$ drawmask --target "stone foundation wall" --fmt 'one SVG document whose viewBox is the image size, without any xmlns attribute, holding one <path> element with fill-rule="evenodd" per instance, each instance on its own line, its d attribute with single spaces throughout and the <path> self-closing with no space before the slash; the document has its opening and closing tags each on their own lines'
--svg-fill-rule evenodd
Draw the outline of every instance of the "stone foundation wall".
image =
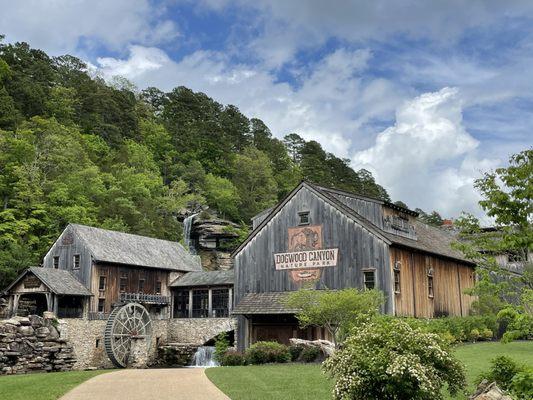
<svg viewBox="0 0 533 400">
<path fill-rule="evenodd" d="M 168 342 L 191 343 L 201 345 L 214 338 L 220 333 L 235 330 L 237 329 L 237 321 L 233 318 L 184 318 L 180 319 L 168 319 Z"/>
<path fill-rule="evenodd" d="M 0 374 L 22 374 L 39 371 L 67 371 L 72 369 L 76 361 L 72 346 L 67 340 L 61 337 L 55 326 L 55 320 L 46 319 L 36 316 L 28 317 L 15 317 L 11 319 L 0 321 Z"/>
</svg>

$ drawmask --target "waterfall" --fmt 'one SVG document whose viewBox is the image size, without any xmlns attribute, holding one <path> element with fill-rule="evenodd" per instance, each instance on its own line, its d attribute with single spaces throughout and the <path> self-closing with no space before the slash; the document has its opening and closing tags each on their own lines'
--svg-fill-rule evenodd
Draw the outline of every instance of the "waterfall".
<svg viewBox="0 0 533 400">
<path fill-rule="evenodd" d="M 183 224 L 183 230 L 185 247 L 188 249 L 191 254 L 196 254 L 196 250 L 193 245 L 191 237 L 193 220 L 197 214 L 192 214 L 184 219 Z"/>
<path fill-rule="evenodd" d="M 215 346 L 200 346 L 197 350 L 193 357 L 192 364 L 191 366 L 196 367 L 214 367 L 219 365 L 214 358 Z"/>
</svg>

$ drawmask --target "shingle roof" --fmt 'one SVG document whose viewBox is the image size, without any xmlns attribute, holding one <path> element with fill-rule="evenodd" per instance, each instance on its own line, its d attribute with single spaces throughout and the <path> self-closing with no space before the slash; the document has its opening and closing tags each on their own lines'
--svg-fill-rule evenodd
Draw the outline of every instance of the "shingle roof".
<svg viewBox="0 0 533 400">
<path fill-rule="evenodd" d="M 234 270 L 229 270 L 227 271 L 211 271 L 193 272 L 189 272 L 178 278 L 169 285 L 172 287 L 181 287 L 202 286 L 225 285 L 233 285 L 234 281 Z"/>
<path fill-rule="evenodd" d="M 70 224 L 74 232 L 88 247 L 95 261 L 125 264 L 180 271 L 198 271 L 202 270 L 199 258 L 192 255 L 180 244 L 176 242 L 158 239 L 115 231 L 75 224 Z"/>
<path fill-rule="evenodd" d="M 292 309 L 286 306 L 285 299 L 287 298 L 288 292 L 266 292 L 262 293 L 247 293 L 234 308 L 232 314 L 240 315 L 261 314 L 293 314 L 299 310 L 296 309 Z"/>
<path fill-rule="evenodd" d="M 83 284 L 79 282 L 75 276 L 70 271 L 51 268 L 35 267 L 30 267 L 23 272 L 15 281 L 13 281 L 9 287 L 5 289 L 6 292 L 14 286 L 25 276 L 29 273 L 33 273 L 38 279 L 54 293 L 60 295 L 92 296 L 92 293 Z"/>
</svg>

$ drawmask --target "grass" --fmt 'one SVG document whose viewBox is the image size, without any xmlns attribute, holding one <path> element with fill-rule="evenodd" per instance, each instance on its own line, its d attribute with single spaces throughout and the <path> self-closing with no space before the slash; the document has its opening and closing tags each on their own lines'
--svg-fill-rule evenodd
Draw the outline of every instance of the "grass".
<svg viewBox="0 0 533 400">
<path fill-rule="evenodd" d="M 206 374 L 212 382 L 233 400 L 270 400 L 276 399 L 299 400 L 309 399 L 320 400 L 331 400 L 331 391 L 333 384 L 321 371 L 319 365 L 311 364 L 279 364 L 275 365 L 233 367 L 222 367 L 207 369 Z M 468 389 L 470 393 L 474 388 L 474 383 L 479 374 L 489 368 L 491 359 L 501 355 L 506 355 L 521 363 L 533 366 L 533 342 L 515 342 L 507 344 L 496 342 L 461 345 L 456 350 L 456 355 L 465 365 L 468 383 Z"/>
<path fill-rule="evenodd" d="M 56 400 L 71 389 L 85 381 L 97 375 L 108 372 L 104 370 L 96 371 L 77 371 L 63 372 L 39 373 L 24 375 L 0 376 L 0 399 L 19 400 Z"/>
</svg>

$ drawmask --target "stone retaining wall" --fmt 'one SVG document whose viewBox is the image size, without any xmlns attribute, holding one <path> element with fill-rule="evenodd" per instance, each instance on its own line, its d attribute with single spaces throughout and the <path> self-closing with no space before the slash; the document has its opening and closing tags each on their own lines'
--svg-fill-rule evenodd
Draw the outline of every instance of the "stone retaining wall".
<svg viewBox="0 0 533 400">
<path fill-rule="evenodd" d="M 168 342 L 191 343 L 202 345 L 208 341 L 215 338 L 219 333 L 235 330 L 237 329 L 237 321 L 233 318 L 182 318 L 178 319 L 168 319 Z"/>
<path fill-rule="evenodd" d="M 11 319 L 0 321 L 0 374 L 21 374 L 39 371 L 67 371 L 72 369 L 76 361 L 72 346 L 68 341 L 61 337 L 55 326 L 55 320 L 46 319 L 36 316 L 28 317 L 15 317 Z"/>
</svg>

